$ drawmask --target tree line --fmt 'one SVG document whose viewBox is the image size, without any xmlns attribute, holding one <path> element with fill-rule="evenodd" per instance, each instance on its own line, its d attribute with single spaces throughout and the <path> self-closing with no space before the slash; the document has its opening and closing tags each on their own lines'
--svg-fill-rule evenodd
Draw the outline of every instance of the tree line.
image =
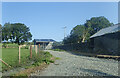
<svg viewBox="0 0 120 78">
<path fill-rule="evenodd" d="M 19 44 L 19 45 L 24 43 L 25 42 L 30 41 L 32 39 L 32 35 L 30 31 L 29 26 L 28 28 L 25 24 L 19 23 L 6 23 L 2 26 L 0 26 L 1 27 L 2 35 L 2 41 L 11 42 L 11 43 L 15 43 Z"/>
<path fill-rule="evenodd" d="M 91 36 L 100 30 L 100 29 L 111 26 L 111 25 L 115 25 L 113 23 L 109 23 L 111 22 L 106 18 L 103 16 L 99 16 L 101 17 L 93 17 L 89 20 L 86 20 L 86 22 L 84 24 L 75 26 L 72 30 L 71 29 L 70 35 L 65 38 L 64 38 L 63 42 L 64 44 L 79 43 L 84 43 L 85 41 L 89 41 L 90 36 Z"/>
</svg>

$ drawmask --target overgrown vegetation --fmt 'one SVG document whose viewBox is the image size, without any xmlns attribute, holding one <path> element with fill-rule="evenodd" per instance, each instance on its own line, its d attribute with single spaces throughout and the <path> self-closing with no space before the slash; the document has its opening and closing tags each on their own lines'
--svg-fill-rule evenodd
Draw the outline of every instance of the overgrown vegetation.
<svg viewBox="0 0 120 78">
<path fill-rule="evenodd" d="M 48 52 L 41 51 L 39 54 L 39 55 L 33 57 L 34 63 L 31 65 L 38 66 L 42 63 L 45 62 L 47 64 L 54 63 L 54 61 L 52 59 L 51 61 L 52 55 Z"/>
</svg>

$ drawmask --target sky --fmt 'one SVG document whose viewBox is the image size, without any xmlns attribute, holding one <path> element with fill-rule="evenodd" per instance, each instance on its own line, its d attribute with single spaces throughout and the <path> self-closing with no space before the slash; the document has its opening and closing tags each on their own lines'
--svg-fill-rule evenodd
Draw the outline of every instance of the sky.
<svg viewBox="0 0 120 78">
<path fill-rule="evenodd" d="M 63 27 L 67 26 L 65 34 L 67 37 L 74 26 L 75 27 L 77 25 L 83 24 L 92 17 L 97 17 L 102 16 L 106 17 L 109 21 L 115 24 L 119 23 L 118 22 L 118 3 L 116 2 L 3 2 L 2 5 L 2 25 L 3 25 L 8 22 L 13 23 L 23 23 L 30 28 L 30 31 L 32 35 L 33 35 L 32 40 L 35 39 L 53 39 L 56 41 L 62 41 L 64 38 L 64 31 Z"/>
</svg>

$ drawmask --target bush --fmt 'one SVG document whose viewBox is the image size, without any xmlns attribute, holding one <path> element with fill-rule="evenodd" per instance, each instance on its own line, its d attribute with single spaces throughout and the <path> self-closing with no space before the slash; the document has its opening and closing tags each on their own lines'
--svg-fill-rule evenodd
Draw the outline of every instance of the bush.
<svg viewBox="0 0 120 78">
<path fill-rule="evenodd" d="M 29 49 L 29 46 L 25 46 L 25 49 Z"/>
<path fill-rule="evenodd" d="M 38 66 L 42 63 L 45 62 L 47 64 L 54 63 L 53 59 L 52 61 L 51 59 L 52 55 L 48 52 L 41 51 L 39 55 L 38 53 L 38 55 L 33 57 L 32 60 L 34 60 L 34 64 L 32 65 L 37 66 Z"/>
<path fill-rule="evenodd" d="M 40 66 L 41 63 L 40 62 L 36 62 L 31 65 L 37 66 Z"/>
<path fill-rule="evenodd" d="M 4 43 L 2 46 L 2 47 L 6 48 L 7 46 L 8 45 Z"/>
<path fill-rule="evenodd" d="M 29 46 L 22 46 L 24 47 L 20 47 L 23 49 L 29 49 Z"/>
</svg>

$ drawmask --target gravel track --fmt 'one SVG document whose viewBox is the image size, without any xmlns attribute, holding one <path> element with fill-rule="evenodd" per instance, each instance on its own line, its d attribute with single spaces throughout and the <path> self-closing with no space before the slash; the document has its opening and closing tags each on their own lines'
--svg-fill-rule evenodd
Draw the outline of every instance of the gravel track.
<svg viewBox="0 0 120 78">
<path fill-rule="evenodd" d="M 118 61 L 110 59 L 102 59 L 98 58 L 90 57 L 79 55 L 74 55 L 70 53 L 66 52 L 62 52 L 47 50 L 48 51 L 53 55 L 53 56 L 58 57 L 61 59 L 54 61 L 56 62 L 49 65 L 49 66 L 42 71 L 36 71 L 36 72 L 31 74 L 31 76 L 118 76 Z"/>
</svg>

